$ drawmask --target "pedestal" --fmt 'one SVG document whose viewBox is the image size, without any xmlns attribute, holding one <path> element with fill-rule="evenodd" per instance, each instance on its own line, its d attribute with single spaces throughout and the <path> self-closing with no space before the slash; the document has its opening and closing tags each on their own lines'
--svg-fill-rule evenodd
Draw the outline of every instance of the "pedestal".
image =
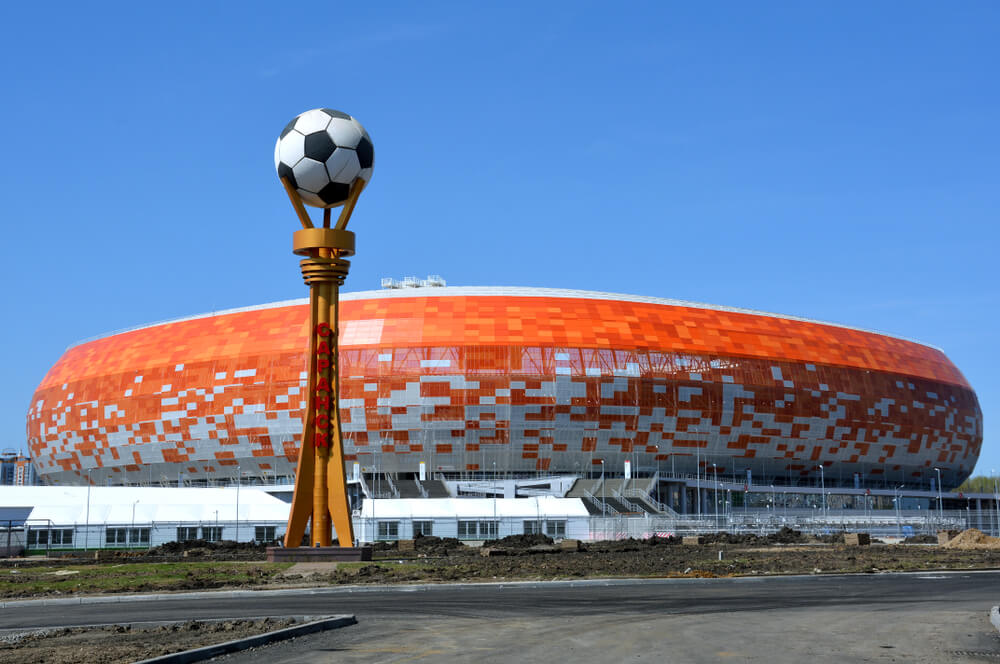
<svg viewBox="0 0 1000 664">
<path fill-rule="evenodd" d="M 368 546 L 362 547 L 341 547 L 337 546 L 323 547 L 307 547 L 303 546 L 294 548 L 276 547 L 266 547 L 267 562 L 355 562 L 372 560 L 372 547 Z"/>
</svg>

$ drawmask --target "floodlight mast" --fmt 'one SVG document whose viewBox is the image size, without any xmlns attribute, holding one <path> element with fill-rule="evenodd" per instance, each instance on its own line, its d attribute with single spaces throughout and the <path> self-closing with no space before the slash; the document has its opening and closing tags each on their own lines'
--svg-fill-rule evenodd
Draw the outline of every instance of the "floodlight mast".
<svg viewBox="0 0 1000 664">
<path fill-rule="evenodd" d="M 336 531 L 340 547 L 351 547 L 355 543 L 347 492 L 347 485 L 339 408 L 339 288 L 346 278 L 350 264 L 345 258 L 354 255 L 355 237 L 346 227 L 359 197 L 366 184 L 362 178 L 354 182 L 335 226 L 331 228 L 330 208 L 325 209 L 322 229 L 314 226 L 296 190 L 286 178 L 280 178 L 303 227 L 293 235 L 293 253 L 305 257 L 299 262 L 303 278 L 310 291 L 310 319 L 309 370 L 303 428 L 294 492 L 284 544 L 288 548 L 299 547 L 311 521 L 311 545 L 323 547 L 332 546 L 332 530 Z"/>
</svg>

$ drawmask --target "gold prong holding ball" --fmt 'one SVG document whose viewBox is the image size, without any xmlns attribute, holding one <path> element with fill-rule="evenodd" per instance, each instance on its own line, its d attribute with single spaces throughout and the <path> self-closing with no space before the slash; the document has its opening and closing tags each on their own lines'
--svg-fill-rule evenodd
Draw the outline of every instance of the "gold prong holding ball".
<svg viewBox="0 0 1000 664">
<path fill-rule="evenodd" d="M 352 184 L 349 196 L 344 205 L 336 225 L 337 229 L 342 230 L 346 228 L 354 209 L 361 194 L 367 183 L 364 179 L 359 178 Z"/>
<path fill-rule="evenodd" d="M 301 198 L 297 192 L 286 177 L 282 177 L 280 180 L 288 196 L 303 227 L 308 229 L 314 227 L 310 217 L 303 204 Z"/>
</svg>

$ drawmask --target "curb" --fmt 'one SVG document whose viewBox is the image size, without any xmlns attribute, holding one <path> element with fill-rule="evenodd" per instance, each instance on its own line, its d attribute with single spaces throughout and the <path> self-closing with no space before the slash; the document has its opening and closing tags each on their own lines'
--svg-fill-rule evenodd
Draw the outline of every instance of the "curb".
<svg viewBox="0 0 1000 664">
<path fill-rule="evenodd" d="M 221 655 L 240 651 L 269 644 L 280 641 L 318 632 L 352 625 L 357 623 L 354 615 L 342 615 L 328 617 L 301 625 L 278 630 L 255 636 L 214 645 L 170 654 L 137 662 L 136 664 L 185 664 L 202 661 Z"/>
<path fill-rule="evenodd" d="M 990 612 L 990 621 L 995 628 L 1000 632 L 1000 606 L 993 606 Z"/>
</svg>

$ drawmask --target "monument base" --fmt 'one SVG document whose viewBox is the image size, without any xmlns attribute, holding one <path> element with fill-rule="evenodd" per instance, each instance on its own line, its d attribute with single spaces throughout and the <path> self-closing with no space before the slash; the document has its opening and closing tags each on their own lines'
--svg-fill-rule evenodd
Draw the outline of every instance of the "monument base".
<svg viewBox="0 0 1000 664">
<path fill-rule="evenodd" d="M 266 547 L 267 562 L 355 562 L 372 560 L 372 547 L 368 546 L 362 547 L 341 547 L 337 546 L 325 547 L 312 547 L 303 546 L 294 548 L 274 547 Z"/>
</svg>

